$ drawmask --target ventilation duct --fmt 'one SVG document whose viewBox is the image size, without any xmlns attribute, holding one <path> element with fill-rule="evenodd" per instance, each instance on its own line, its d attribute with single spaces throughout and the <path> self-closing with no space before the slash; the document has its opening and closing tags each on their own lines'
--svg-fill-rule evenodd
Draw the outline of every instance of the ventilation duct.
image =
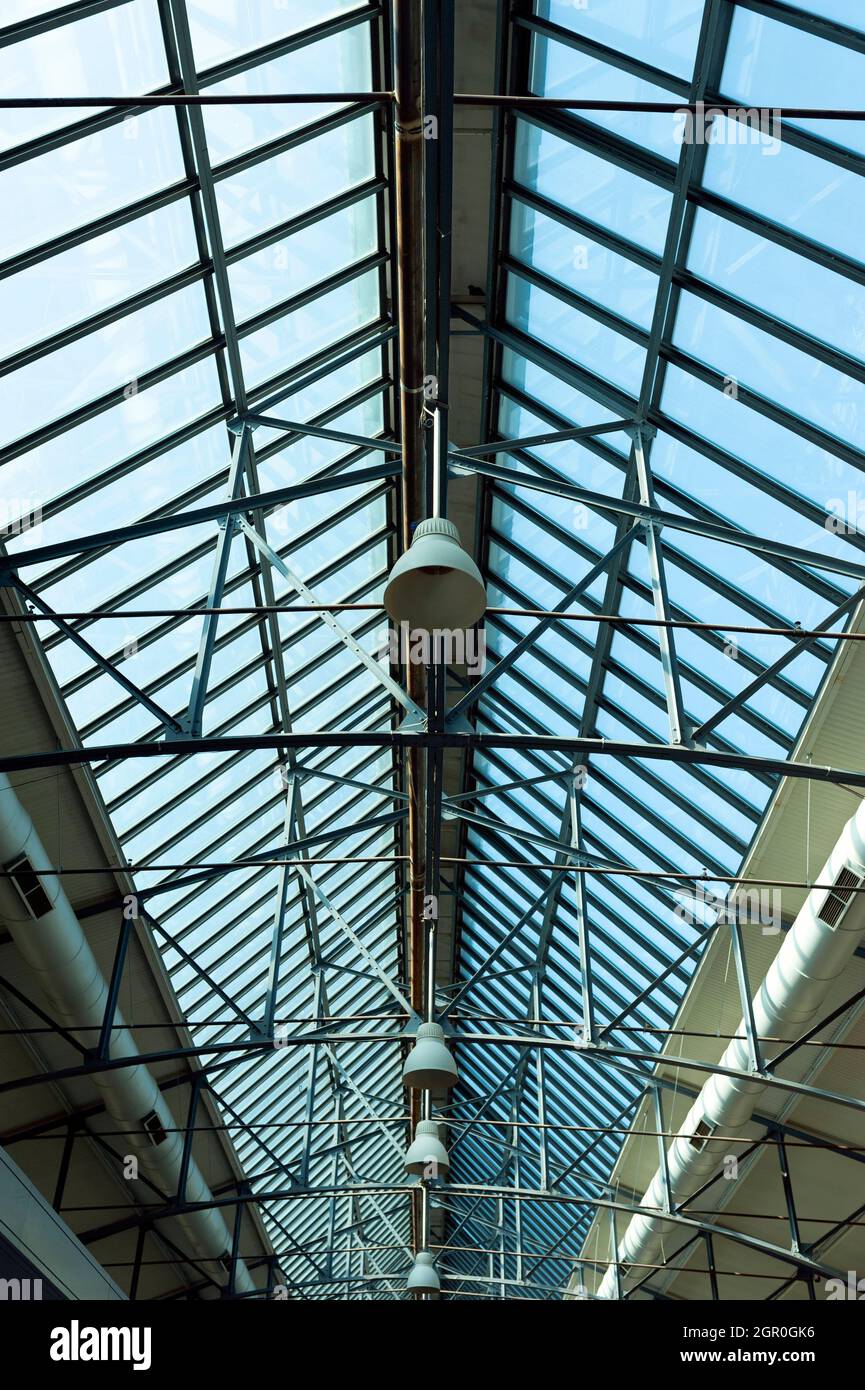
<svg viewBox="0 0 865 1390">
<path fill-rule="evenodd" d="M 846 868 L 842 868 L 835 881 L 831 890 L 827 893 L 817 914 L 820 919 L 834 930 L 839 924 L 853 898 L 856 889 L 862 885 L 862 879 Z"/>
<path fill-rule="evenodd" d="M 36 975 L 57 1019 L 73 1034 L 82 1029 L 81 1042 L 89 1048 L 101 1027 L 108 993 L 107 984 L 57 875 L 44 872 L 50 861 L 30 818 L 5 775 L 0 773 L 0 860 L 14 875 L 0 880 L 0 920 L 8 929 L 18 949 Z M 139 1170 L 170 1195 L 178 1190 L 184 1144 L 173 1116 L 146 1065 L 140 1064 L 91 1074 L 108 1115 L 129 1134 L 128 1143 L 138 1157 Z M 218 1284 L 228 1282 L 224 1255 L 232 1241 L 220 1209 L 206 1209 L 171 1217 L 165 1226 L 174 1227 L 178 1245 L 191 1257 L 211 1262 L 208 1271 Z M 134 1057 L 139 1051 L 117 1008 L 111 1046 L 112 1056 Z M 187 1174 L 186 1199 L 189 1203 L 208 1202 L 213 1198 L 193 1157 Z M 255 1287 L 243 1261 L 237 1260 L 235 1286 L 238 1292 L 251 1292 Z"/>
<path fill-rule="evenodd" d="M 21 855 L 5 865 L 4 869 L 13 887 L 18 894 L 30 917 L 37 920 L 46 915 L 51 909 L 51 902 L 46 893 L 38 876 L 26 855 Z"/>
<path fill-rule="evenodd" d="M 815 1022 L 832 984 L 846 968 L 865 930 L 865 894 L 854 891 L 865 883 L 865 801 L 845 827 L 817 882 L 833 886 L 810 891 L 751 1005 L 759 1038 L 797 1036 Z M 714 1074 L 708 1079 L 666 1154 L 672 1202 L 680 1203 L 720 1168 L 722 1158 L 730 1147 L 726 1140 L 746 1127 L 766 1086 L 760 1079 Z M 660 1215 L 634 1215 L 617 1248 L 618 1262 L 630 1265 L 656 1263 L 668 1225 Z M 744 1017 L 719 1065 L 747 1075 L 750 1065 Z M 665 1193 L 663 1171 L 659 1168 L 640 1202 L 643 1207 L 663 1209 Z M 616 1269 L 609 1268 L 598 1289 L 599 1298 L 616 1298 Z M 772 1045 L 762 1044 L 766 1061 L 771 1060 Z M 711 1136 L 718 1129 L 723 1137 L 715 1142 Z"/>
</svg>

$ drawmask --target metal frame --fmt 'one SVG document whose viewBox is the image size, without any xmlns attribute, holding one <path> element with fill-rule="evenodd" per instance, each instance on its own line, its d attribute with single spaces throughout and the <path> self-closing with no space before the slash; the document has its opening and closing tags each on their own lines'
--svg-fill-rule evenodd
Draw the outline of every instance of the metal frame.
<svg viewBox="0 0 865 1390">
<path fill-rule="evenodd" d="M 669 110 L 736 106 L 719 91 L 734 4 L 708 0 L 689 80 L 537 17 L 529 0 L 500 6 L 498 95 L 455 93 L 453 0 L 421 24 L 416 0 L 374 2 L 200 70 L 184 0 L 158 0 L 168 82 L 149 94 L 90 102 L 98 109 L 4 154 L 5 171 L 165 105 L 174 110 L 183 179 L 6 260 L 0 276 L 14 275 L 169 205 L 188 208 L 198 258 L 150 286 L 5 358 L 0 375 L 12 374 L 194 286 L 204 295 L 208 336 L 141 374 L 136 392 L 156 390 L 199 362 L 214 365 L 217 392 L 204 414 L 44 500 L 44 519 L 61 518 L 114 482 L 139 477 L 169 453 L 224 430 L 225 462 L 131 523 L 4 551 L 0 579 L 9 612 L 42 614 L 25 632 L 51 662 L 77 646 L 85 662 L 60 688 L 78 718 L 79 745 L 0 757 L 2 770 L 93 766 L 130 854 L 145 917 L 175 976 L 184 1017 L 215 995 L 232 1016 L 151 1057 L 192 1064 L 180 1190 L 82 1234 L 93 1243 L 134 1228 L 133 1297 L 156 1220 L 180 1210 L 204 1091 L 230 1116 L 243 1177 L 212 1201 L 234 1209 L 229 1298 L 248 1205 L 262 1210 L 275 1251 L 261 1267 L 265 1295 L 280 1275 L 302 1296 L 397 1296 L 409 1253 L 431 1238 L 433 1213 L 442 1210 L 447 1296 L 547 1296 L 593 1260 L 579 1251 L 592 1214 L 606 1212 L 615 1262 L 617 1214 L 635 1210 L 607 1187 L 625 1118 L 651 1093 L 662 1165 L 666 1127 L 653 1018 L 670 1021 L 713 927 L 687 929 L 674 917 L 673 876 L 683 864 L 696 881 L 731 882 L 772 790 L 787 776 L 864 787 L 865 773 L 790 760 L 797 732 L 818 688 L 786 669 L 806 652 L 825 674 L 837 643 L 822 635 L 852 616 L 865 588 L 865 533 L 820 552 L 747 529 L 676 484 L 658 458 L 658 438 L 672 439 L 789 514 L 823 526 L 826 510 L 668 412 L 664 386 L 672 371 L 723 392 L 726 379 L 676 341 L 678 307 L 687 295 L 862 385 L 860 361 L 697 276 L 687 265 L 695 221 L 702 209 L 862 286 L 865 266 L 704 186 L 705 148 L 687 144 L 674 162 L 591 119 L 599 108 L 651 111 L 651 102 L 596 103 L 529 93 L 532 46 L 550 40 L 670 92 Z M 336 616 L 325 604 L 367 599 L 450 473 L 478 478 L 482 562 L 504 601 L 535 609 L 534 584 L 560 595 L 527 630 L 498 612 L 487 620 L 492 662 L 480 680 L 384 666 L 373 646 L 382 614 Z M 368 33 L 371 83 L 332 112 L 215 162 L 205 114 L 222 96 L 208 89 L 319 43 Z M 662 252 L 643 247 L 517 180 L 514 150 L 519 126 L 538 128 L 643 179 L 670 198 Z M 371 127 L 372 169 L 358 182 L 227 247 L 219 189 L 282 155 L 365 122 Z M 193 564 L 210 566 L 206 587 L 138 635 L 155 664 L 148 679 L 134 680 L 99 646 L 96 617 L 64 618 L 54 596 L 62 585 L 190 529 L 194 545 L 111 587 L 101 609 L 121 612 Z M 454 107 L 495 105 L 490 281 L 485 319 L 451 304 Z M 464 1080 L 437 1117 L 455 1126 L 451 1183 L 403 1182 L 401 1144 L 422 1112 L 416 1102 L 403 1117 L 398 1063 L 417 1020 L 436 1014 L 452 1029 Z M 262 252 L 368 200 L 375 206 L 376 249 L 243 320 L 237 314 L 231 273 Z M 658 279 L 648 327 L 556 280 L 511 246 L 517 204 L 587 238 Z M 632 393 L 529 335 L 508 318 L 508 285 L 520 283 L 640 349 L 640 384 Z M 244 343 L 366 276 L 376 278 L 375 317 L 260 381 L 251 379 Z M 724 1228 L 666 1200 L 663 1214 L 688 1237 L 675 1256 L 704 1248 L 712 1297 L 718 1298 L 717 1241 L 741 1243 L 805 1278 L 832 1271 L 802 1236 L 785 1144 L 794 1131 L 768 1125 L 788 1215 L 790 1248 Z M 725 647 L 723 627 L 686 635 L 681 574 L 760 623 L 790 628 L 789 646 L 771 661 L 742 645 L 743 682 L 726 684 L 707 660 Z M 455 451 L 446 437 L 451 312 L 485 339 L 485 443 Z M 111 1051 L 113 1019 L 132 930 L 121 918 L 103 1028 L 88 1048 L 8 982 L 3 985 L 81 1058 L 26 1084 L 68 1080 L 130 1063 Z M 865 455 L 853 442 L 741 383 L 740 405 L 860 472 Z M 756 1036 L 741 932 L 731 928 L 753 1073 L 774 1088 L 861 1110 L 855 1099 L 777 1077 Z M 0 448 L 7 464 L 123 406 L 125 382 Z M 746 554 L 790 586 L 787 615 L 710 565 L 711 546 Z M 610 416 L 587 425 L 568 419 L 514 378 L 520 358 Z M 458 947 L 452 983 L 437 986 L 437 931 L 419 916 L 424 896 L 454 892 Z M 862 53 L 861 33 L 770 0 L 737 0 L 738 5 Z M 2 47 L 122 6 L 123 0 L 79 0 L 61 11 L 0 29 Z M 861 175 L 865 158 L 801 127 L 790 110 L 778 135 L 795 149 Z M 585 488 L 546 451 L 565 445 L 605 466 L 621 486 Z M 77 1140 L 105 1144 L 80 1114 L 62 1129 L 54 1207 L 61 1211 Z M 267 1137 L 268 1087 L 284 1100 L 300 1078 L 291 1136 Z M 279 487 L 270 478 L 314 440 L 329 460 Z M 166 660 L 172 638 L 204 607 L 196 651 Z M 435 431 L 425 431 L 418 405 L 427 374 L 436 377 Z M 573 608 L 622 620 L 579 631 L 556 616 Z M 453 864 L 441 853 L 441 822 L 457 817 L 462 849 Z M 565 1136 L 588 1115 L 602 1131 L 575 1154 Z M 798 598 L 822 605 L 811 633 L 794 635 Z M 669 881 L 627 879 L 630 855 L 656 864 Z M 561 522 L 563 503 L 586 508 L 595 528 L 584 533 Z M 195 1289 L 211 1277 L 161 1234 Z M 299 420 L 296 401 L 333 380 L 332 394 Z M 154 881 L 152 866 L 176 845 L 185 866 Z M 379 432 L 344 427 L 344 418 L 373 405 Z M 445 752 L 460 751 L 463 789 L 445 785 Z M 345 389 L 340 375 L 369 355 L 377 370 Z M 247 590 L 253 610 L 237 623 L 219 612 Z M 291 592 L 318 608 L 286 628 Z M 123 702 L 92 704 L 106 678 L 123 688 Z M 431 109 L 440 137 L 425 154 L 420 118 Z M 542 1022 L 549 1014 L 576 1019 L 577 1041 Z M 309 98 L 284 93 L 239 99 L 290 107 Z M 625 621 L 635 605 L 655 613 L 657 630 Z M 768 718 L 755 696 L 775 694 L 786 717 Z M 507 422 L 515 409 L 537 422 L 513 437 Z M 752 796 L 731 789 L 727 774 L 750 773 Z M 310 1026 L 281 1037 L 303 1004 Z M 136 717 L 150 720 L 133 739 L 116 732 Z M 714 705 L 707 718 L 693 715 L 695 690 Z M 553 560 L 525 542 L 531 533 L 549 540 Z M 720 1067 L 684 1058 L 684 1069 L 708 1075 Z M 773 741 L 778 755 L 751 751 L 750 738 Z M 289 1084 L 277 1070 L 296 1053 Z M 725 801 L 736 827 L 711 809 Z M 813 1042 L 814 1028 L 781 1054 Z M 276 527 L 290 505 L 290 535 Z M 238 805 L 227 830 L 215 820 Z"/>
</svg>

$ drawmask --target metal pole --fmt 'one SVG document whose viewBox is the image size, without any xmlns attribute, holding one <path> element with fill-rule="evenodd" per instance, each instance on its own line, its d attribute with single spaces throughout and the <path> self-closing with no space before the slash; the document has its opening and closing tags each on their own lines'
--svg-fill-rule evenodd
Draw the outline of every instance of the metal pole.
<svg viewBox="0 0 865 1390">
<path fill-rule="evenodd" d="M 402 452 L 402 549 L 409 549 L 413 523 L 423 518 L 425 498 L 423 409 L 424 369 L 424 247 L 422 230 L 424 209 L 424 150 L 422 96 L 423 20 L 421 0 L 393 0 L 395 90 L 394 125 L 395 137 L 396 267 L 399 319 L 399 405 Z M 420 1014 L 424 1006 L 424 930 L 423 921 L 424 867 L 422 821 L 424 770 L 422 749 L 415 747 L 405 750 L 405 788 L 408 794 L 408 911 L 407 952 L 411 1005 Z M 423 666 L 409 662 L 406 673 L 408 692 L 415 705 L 425 707 Z M 412 1205 L 416 1252 L 421 1247 L 419 1243 L 422 1214 L 415 1200 Z M 410 1104 L 412 1133 L 421 1114 L 417 1094 L 412 1092 Z"/>
</svg>

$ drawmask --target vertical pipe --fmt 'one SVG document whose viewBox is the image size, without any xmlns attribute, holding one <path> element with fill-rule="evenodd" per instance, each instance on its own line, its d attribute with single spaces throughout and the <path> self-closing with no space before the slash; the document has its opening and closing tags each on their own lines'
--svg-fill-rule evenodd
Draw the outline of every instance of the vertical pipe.
<svg viewBox="0 0 865 1390">
<path fill-rule="evenodd" d="M 423 21 L 422 0 L 394 0 L 395 105 L 394 109 L 396 230 L 397 240 L 396 273 L 399 322 L 399 406 L 402 453 L 402 549 L 409 548 L 413 524 L 423 517 L 425 496 L 423 411 L 424 359 L 424 150 L 422 97 Z M 409 888 L 408 927 L 408 964 L 411 1005 L 420 1015 L 423 1011 L 423 922 L 424 862 L 422 849 L 423 763 L 421 750 L 412 747 L 405 754 L 405 787 L 408 794 L 407 836 Z M 409 694 L 418 706 L 425 704 L 423 666 L 409 663 L 406 674 Z M 422 1216 L 417 1200 L 413 1204 L 414 1250 L 420 1247 Z M 411 1092 L 410 1107 L 412 1134 L 421 1112 L 417 1092 Z"/>
<path fill-rule="evenodd" d="M 442 489 L 443 479 L 446 475 L 447 458 L 442 459 L 442 405 L 437 404 L 434 411 L 433 416 L 432 503 L 432 516 L 438 518 L 442 513 Z"/>
</svg>

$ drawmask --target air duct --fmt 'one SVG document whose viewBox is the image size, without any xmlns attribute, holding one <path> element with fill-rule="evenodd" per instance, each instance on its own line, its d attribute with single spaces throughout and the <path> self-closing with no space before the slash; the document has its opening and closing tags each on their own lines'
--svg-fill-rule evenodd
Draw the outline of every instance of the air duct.
<svg viewBox="0 0 865 1390">
<path fill-rule="evenodd" d="M 58 1021 L 74 1034 L 81 1030 L 81 1042 L 91 1048 L 102 1024 L 108 991 L 107 984 L 68 899 L 59 876 L 44 872 L 50 861 L 30 817 L 4 773 L 0 775 L 0 862 L 10 874 L 0 880 L 0 920 L 10 932 L 20 953 L 34 971 Z M 129 1135 L 128 1143 L 135 1152 L 141 1172 L 169 1194 L 177 1192 L 184 1145 L 173 1116 L 146 1065 L 140 1064 L 91 1074 L 109 1116 Z M 208 1271 L 218 1284 L 228 1283 L 224 1261 L 233 1240 L 219 1209 L 192 1211 L 169 1219 L 182 1232 L 184 1253 L 210 1264 Z M 109 1055 L 131 1057 L 139 1051 L 117 1008 Z M 186 1200 L 190 1203 L 207 1202 L 213 1198 L 194 1159 L 190 1161 L 186 1185 Z M 243 1262 L 236 1262 L 235 1287 L 238 1292 L 251 1292 L 255 1286 Z"/>
<path fill-rule="evenodd" d="M 815 1022 L 832 984 L 848 964 L 865 929 L 865 895 L 855 892 L 865 881 L 865 801 L 845 827 L 817 882 L 825 886 L 811 891 L 754 998 L 752 1007 L 758 1038 L 797 1036 Z M 745 1128 L 766 1085 L 758 1078 L 713 1074 L 704 1086 L 667 1152 L 671 1201 L 679 1203 L 717 1171 L 729 1146 L 727 1139 Z M 653 1264 L 660 1252 L 666 1226 L 662 1215 L 634 1215 L 618 1247 L 619 1265 Z M 719 1065 L 748 1074 L 750 1064 L 744 1017 Z M 665 1194 L 664 1174 L 659 1167 L 640 1204 L 657 1210 L 663 1209 Z M 615 1268 L 609 1268 L 599 1288 L 599 1298 L 616 1298 Z M 762 1052 L 767 1061 L 784 1046 L 763 1043 Z M 715 1142 L 711 1135 L 719 1131 L 723 1137 Z"/>
</svg>

